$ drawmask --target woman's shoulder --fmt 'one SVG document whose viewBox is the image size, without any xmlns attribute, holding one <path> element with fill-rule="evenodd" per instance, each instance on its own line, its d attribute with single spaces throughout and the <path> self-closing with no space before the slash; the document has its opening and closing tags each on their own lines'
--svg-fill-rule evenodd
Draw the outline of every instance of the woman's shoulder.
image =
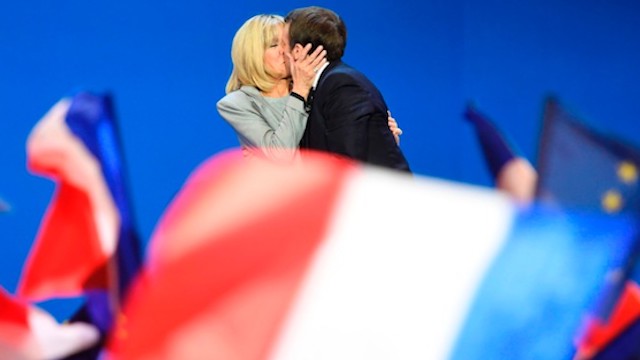
<svg viewBox="0 0 640 360">
<path fill-rule="evenodd" d="M 250 86 L 244 86 L 239 89 L 231 92 L 227 94 L 219 100 L 217 104 L 218 108 L 223 107 L 243 107 L 247 105 L 251 104 L 252 100 L 257 99 L 260 95 L 259 91 L 255 88 Z"/>
</svg>

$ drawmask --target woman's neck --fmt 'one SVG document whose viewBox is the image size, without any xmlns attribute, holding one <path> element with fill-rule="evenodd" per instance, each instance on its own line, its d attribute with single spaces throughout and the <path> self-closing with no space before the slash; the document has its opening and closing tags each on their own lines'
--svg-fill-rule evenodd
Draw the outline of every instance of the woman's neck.
<svg viewBox="0 0 640 360">
<path fill-rule="evenodd" d="M 290 91 L 290 79 L 282 79 L 277 81 L 275 85 L 270 91 L 266 92 L 261 92 L 263 96 L 268 97 L 274 97 L 272 98 L 283 97 L 289 95 Z"/>
</svg>

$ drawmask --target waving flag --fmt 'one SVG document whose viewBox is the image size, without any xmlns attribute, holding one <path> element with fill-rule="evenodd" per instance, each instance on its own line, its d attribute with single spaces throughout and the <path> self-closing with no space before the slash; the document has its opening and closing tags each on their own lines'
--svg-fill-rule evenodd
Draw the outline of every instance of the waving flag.
<svg viewBox="0 0 640 360">
<path fill-rule="evenodd" d="M 57 359 L 87 348 L 96 343 L 98 339 L 98 330 L 91 325 L 80 323 L 59 325 L 51 315 L 36 307 L 19 301 L 7 293 L 4 289 L 0 288 L 0 359 L 22 359 L 26 360 L 47 359 Z"/>
<path fill-rule="evenodd" d="M 500 132 L 492 121 L 473 106 L 467 106 L 464 115 L 467 120 L 474 126 L 478 139 L 488 167 L 498 189 L 502 190 L 508 194 L 515 200 L 522 204 L 526 204 L 533 201 L 537 178 L 537 173 L 528 160 L 518 154 L 513 145 L 509 144 L 504 135 Z"/>
<path fill-rule="evenodd" d="M 491 120 L 481 113 L 472 105 L 468 105 L 464 114 L 465 119 L 473 125 L 488 167 L 494 179 L 497 179 L 499 174 L 505 165 L 517 157 L 517 153 L 496 127 Z"/>
<path fill-rule="evenodd" d="M 540 144 L 538 163 L 537 167 L 540 174 L 537 190 L 537 197 L 546 203 L 569 209 L 577 209 L 614 214 L 629 212 L 640 215 L 640 183 L 637 178 L 640 165 L 640 151 L 634 146 L 614 137 L 602 134 L 586 126 L 562 109 L 557 100 L 550 98 L 545 105 L 544 121 Z"/>
<path fill-rule="evenodd" d="M 630 216 L 640 223 L 640 183 L 637 178 L 640 165 L 640 149 L 622 140 L 596 131 L 581 123 L 581 121 L 562 109 L 558 101 L 552 98 L 545 102 L 544 122 L 539 152 L 539 180 L 536 191 L 538 200 L 554 207 L 599 213 L 609 217 Z M 606 348 L 611 347 L 595 358 L 602 359 L 626 359 L 640 356 L 640 346 L 628 344 L 640 344 L 640 333 L 634 328 L 640 328 L 640 293 L 636 290 L 637 284 L 630 280 L 640 258 L 640 237 L 637 237 L 634 247 L 616 270 L 607 275 L 607 290 L 603 295 L 586 326 L 580 345 L 579 357 L 590 358 Z M 629 339 L 618 339 L 618 334 Z"/>
<path fill-rule="evenodd" d="M 256 161 L 243 161 L 237 152 L 213 157 L 194 172 L 161 219 L 152 238 L 149 266 L 133 290 L 121 321 L 109 347 L 109 359 L 157 359 L 219 358 L 224 359 L 439 359 L 498 358 L 522 359 L 557 358 L 573 352 L 573 338 L 583 313 L 597 295 L 604 272 L 617 263 L 628 248 L 631 225 L 626 222 L 564 216 L 540 210 L 519 214 L 508 198 L 487 189 L 422 177 L 412 177 L 319 154 L 309 154 L 302 165 L 288 167 Z M 597 240 L 606 235 L 609 241 L 582 240 L 586 230 Z"/>
<path fill-rule="evenodd" d="M 633 359 L 638 348 L 637 339 L 639 339 L 638 328 L 638 320 L 640 317 L 640 288 L 634 281 L 628 281 L 620 298 L 615 305 L 609 318 L 604 321 L 602 319 L 594 318 L 588 323 L 579 345 L 579 354 L 578 358 L 587 359 L 591 358 L 608 359 Z"/>
<path fill-rule="evenodd" d="M 56 191 L 42 222 L 38 235 L 24 268 L 18 292 L 19 297 L 34 300 L 39 300 L 56 297 L 87 295 L 87 320 L 96 325 L 105 334 L 110 328 L 113 316 L 118 310 L 118 304 L 126 294 L 127 289 L 141 262 L 139 243 L 133 222 L 126 186 L 123 158 L 110 97 L 80 92 L 71 99 L 63 99 L 54 106 L 35 127 L 29 137 L 27 147 L 29 169 L 34 173 L 51 178 L 56 182 Z"/>
</svg>

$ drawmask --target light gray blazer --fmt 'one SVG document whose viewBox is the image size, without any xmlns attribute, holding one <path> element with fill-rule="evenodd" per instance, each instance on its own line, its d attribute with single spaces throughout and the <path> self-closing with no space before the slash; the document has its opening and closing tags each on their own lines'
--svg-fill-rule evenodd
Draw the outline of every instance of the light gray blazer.
<svg viewBox="0 0 640 360">
<path fill-rule="evenodd" d="M 233 91 L 218 101 L 217 108 L 222 118 L 232 126 L 238 136 L 241 145 L 252 151 L 259 151 L 268 158 L 275 159 L 289 159 L 297 148 L 306 126 L 308 115 L 304 109 L 303 101 L 291 96 L 280 98 L 266 98 L 253 86 L 242 86 L 239 90 Z"/>
</svg>

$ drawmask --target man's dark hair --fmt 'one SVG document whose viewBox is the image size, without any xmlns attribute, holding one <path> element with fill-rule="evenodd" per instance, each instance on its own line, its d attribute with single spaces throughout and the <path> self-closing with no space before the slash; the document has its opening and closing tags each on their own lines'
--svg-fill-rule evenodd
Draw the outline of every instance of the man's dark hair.
<svg viewBox="0 0 640 360">
<path fill-rule="evenodd" d="M 289 35 L 291 47 L 298 43 L 304 46 L 310 42 L 313 46 L 310 52 L 321 44 L 327 52 L 326 57 L 328 61 L 332 61 L 341 59 L 345 51 L 347 33 L 346 26 L 340 17 L 334 12 L 328 9 L 314 6 L 292 10 L 285 18 L 285 22 L 290 24 Z"/>
</svg>

